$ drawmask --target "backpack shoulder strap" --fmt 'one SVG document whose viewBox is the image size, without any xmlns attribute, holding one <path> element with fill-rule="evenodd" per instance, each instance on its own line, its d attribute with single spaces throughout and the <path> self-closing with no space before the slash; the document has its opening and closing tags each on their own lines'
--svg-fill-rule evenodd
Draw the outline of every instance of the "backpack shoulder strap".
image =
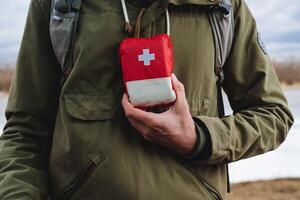
<svg viewBox="0 0 300 200">
<path fill-rule="evenodd" d="M 224 78 L 224 74 L 223 67 L 230 52 L 233 40 L 234 34 L 234 16 L 232 7 L 231 0 L 224 0 L 216 7 L 212 7 L 212 11 L 209 13 L 209 17 L 211 25 L 214 38 L 215 50 L 215 72 L 218 77 L 217 86 L 218 84 L 218 112 L 220 117 L 224 116 L 224 108 L 222 94 L 222 85 Z"/>
<path fill-rule="evenodd" d="M 223 0 L 219 5 L 219 6 L 215 8 L 209 13 L 209 17 L 213 33 L 215 46 L 215 72 L 218 77 L 217 85 L 218 89 L 218 94 L 217 106 L 219 117 L 223 117 L 225 115 L 223 99 L 222 92 L 222 85 L 224 77 L 223 67 L 230 52 L 233 40 L 234 34 L 234 16 L 232 7 L 231 0 Z M 230 180 L 229 175 L 228 164 L 226 164 L 227 178 L 227 192 L 230 193 Z"/>
<path fill-rule="evenodd" d="M 213 33 L 215 46 L 215 71 L 217 75 L 219 78 L 219 82 L 222 83 L 224 79 L 223 67 L 230 52 L 234 35 L 234 16 L 232 7 L 231 0 L 223 0 L 217 7 L 213 7 L 212 12 L 210 12 L 209 17 Z"/>
<path fill-rule="evenodd" d="M 70 73 L 73 67 L 74 61 L 73 55 L 74 51 L 74 46 L 80 13 L 81 4 L 81 0 L 51 0 L 50 28 L 49 28 L 52 45 L 58 61 L 61 66 L 63 74 L 61 83 L 63 84 Z"/>
</svg>

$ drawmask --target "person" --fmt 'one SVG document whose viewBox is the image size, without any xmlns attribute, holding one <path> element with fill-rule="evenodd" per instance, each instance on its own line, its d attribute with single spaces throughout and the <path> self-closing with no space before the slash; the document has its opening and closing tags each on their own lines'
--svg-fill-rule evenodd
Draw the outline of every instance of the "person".
<svg viewBox="0 0 300 200">
<path fill-rule="evenodd" d="M 176 103 L 163 113 L 156 113 L 134 108 L 125 93 L 118 53 L 119 45 L 124 38 L 132 37 L 131 33 L 125 32 L 121 1 L 100 1 L 96 0 L 82 1 L 79 24 L 74 47 L 74 67 L 62 88 L 60 83 L 62 72 L 51 42 L 49 27 L 51 0 L 32 0 L 23 37 L 13 82 L 11 88 L 6 113 L 7 122 L 0 140 L 0 198 L 4 200 L 54 199 L 164 199 L 196 200 L 205 199 L 228 199 L 226 164 L 270 151 L 278 147 L 285 139 L 289 129 L 294 122 L 271 61 L 258 37 L 256 23 L 244 0 L 231 0 L 234 14 L 234 37 L 229 55 L 224 66 L 224 77 L 223 86 L 233 110 L 233 115 L 219 117 L 217 106 L 218 92 L 217 77 L 215 71 L 215 48 L 213 35 L 208 16 L 209 9 L 219 4 L 219 0 L 183 0 L 153 0 L 142 6 L 140 0 L 126 0 L 130 20 L 135 21 L 141 7 L 147 8 L 141 21 L 141 37 L 149 37 L 166 32 L 166 22 L 164 12 L 168 6 L 170 17 L 170 32 L 174 47 L 174 73 L 172 81 L 177 97 Z"/>
</svg>

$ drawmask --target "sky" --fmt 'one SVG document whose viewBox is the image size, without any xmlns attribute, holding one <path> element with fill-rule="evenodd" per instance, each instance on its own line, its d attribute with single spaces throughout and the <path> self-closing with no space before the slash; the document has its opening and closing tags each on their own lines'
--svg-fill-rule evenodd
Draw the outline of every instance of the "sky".
<svg viewBox="0 0 300 200">
<path fill-rule="evenodd" d="M 27 13 L 29 6 L 30 0 L 9 0 L 2 4 L 0 8 L 0 64 L 7 63 L 13 63 L 15 62 L 20 45 L 21 40 L 26 19 Z"/>
<path fill-rule="evenodd" d="M 300 58 L 300 0 L 246 0 L 251 10 L 257 21 L 259 31 L 267 47 L 269 54 L 273 59 L 282 60 L 293 58 Z M 10 0 L 5 2 L 0 8 L 0 64 L 11 63 L 15 62 L 19 48 L 25 23 L 30 0 Z"/>
</svg>

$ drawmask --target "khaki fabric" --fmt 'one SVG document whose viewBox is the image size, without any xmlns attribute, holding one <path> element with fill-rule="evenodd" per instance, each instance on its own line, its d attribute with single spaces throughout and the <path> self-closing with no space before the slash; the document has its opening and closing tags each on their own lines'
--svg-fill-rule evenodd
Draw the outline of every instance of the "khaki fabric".
<svg viewBox="0 0 300 200">
<path fill-rule="evenodd" d="M 211 26 L 209 22 L 208 7 L 220 3 L 216 1 L 200 0 L 184 0 L 156 1 L 149 7 L 142 20 L 142 36 L 147 37 L 166 32 L 166 20 L 163 10 L 170 2 L 171 35 L 174 45 L 175 68 L 174 72 L 185 87 L 191 114 L 199 119 L 208 130 L 212 143 L 212 154 L 208 159 L 187 161 L 159 145 L 145 141 L 128 122 L 121 107 L 121 99 L 124 89 L 118 55 L 118 48 L 121 41 L 131 35 L 124 32 L 124 20 L 120 1 L 109 1 L 89 0 L 83 1 L 74 52 L 74 67 L 64 86 L 60 89 L 61 70 L 52 48 L 49 31 L 50 0 L 32 0 L 28 16 L 13 82 L 6 111 L 7 122 L 0 140 L 0 199 L 10 200 L 45 199 L 47 195 L 52 199 L 101 199 L 105 200 L 122 199 L 188 200 L 227 199 L 226 164 L 273 150 L 283 142 L 293 122 L 293 118 L 289 109 L 270 59 L 262 50 L 258 42 L 256 24 L 244 0 L 232 0 L 235 19 L 235 35 L 230 53 L 224 67 L 225 76 L 224 87 L 235 114 L 221 118 L 217 118 L 217 77 L 215 71 L 215 50 Z M 134 22 L 139 11 L 138 1 L 128 0 L 127 4 L 130 20 Z"/>
</svg>

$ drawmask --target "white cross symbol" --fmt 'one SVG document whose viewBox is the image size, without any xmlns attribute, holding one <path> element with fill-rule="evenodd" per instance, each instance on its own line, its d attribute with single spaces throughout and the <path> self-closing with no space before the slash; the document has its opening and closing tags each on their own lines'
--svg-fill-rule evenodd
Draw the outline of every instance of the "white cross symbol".
<svg viewBox="0 0 300 200">
<path fill-rule="evenodd" d="M 155 54 L 150 54 L 150 50 L 148 49 L 143 49 L 143 53 L 142 55 L 138 55 L 138 61 L 143 62 L 144 62 L 145 67 L 146 66 L 150 66 L 150 62 L 151 60 L 155 60 Z"/>
</svg>

